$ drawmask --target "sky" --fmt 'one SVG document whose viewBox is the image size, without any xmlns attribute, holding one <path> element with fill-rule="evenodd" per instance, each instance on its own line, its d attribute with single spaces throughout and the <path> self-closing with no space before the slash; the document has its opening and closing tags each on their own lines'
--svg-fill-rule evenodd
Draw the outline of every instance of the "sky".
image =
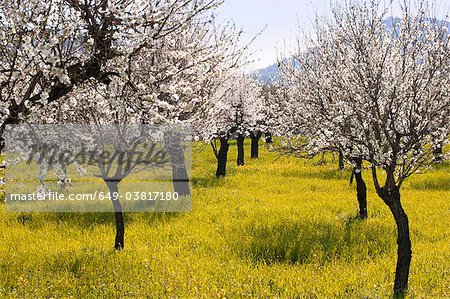
<svg viewBox="0 0 450 299">
<path fill-rule="evenodd" d="M 296 38 L 302 30 L 307 31 L 311 29 L 311 24 L 314 19 L 316 14 L 320 16 L 329 15 L 331 10 L 330 3 L 334 0 L 224 0 L 224 2 L 218 10 L 218 19 L 223 21 L 228 20 L 234 21 L 236 25 L 244 30 L 243 41 L 245 43 L 249 42 L 252 38 L 261 33 L 250 47 L 250 51 L 254 52 L 253 59 L 256 61 L 249 67 L 253 70 L 266 67 L 275 63 L 279 57 L 285 57 L 287 52 L 294 47 Z M 446 11 L 450 4 L 449 0 L 436 0 L 439 13 Z M 394 7 L 393 14 L 398 15 L 398 8 Z"/>
</svg>

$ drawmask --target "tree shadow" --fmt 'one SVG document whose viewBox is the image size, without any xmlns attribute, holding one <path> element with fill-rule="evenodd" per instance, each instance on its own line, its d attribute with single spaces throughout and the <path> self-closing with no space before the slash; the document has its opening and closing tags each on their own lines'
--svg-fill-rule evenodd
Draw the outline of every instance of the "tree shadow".
<svg viewBox="0 0 450 299">
<path fill-rule="evenodd" d="M 395 235 L 389 226 L 378 223 L 373 223 L 369 220 L 363 221 L 355 217 L 339 223 L 329 223 L 324 221 L 316 223 L 310 221 L 288 222 L 279 221 L 270 225 L 261 223 L 246 227 L 246 233 L 242 234 L 244 239 L 239 242 L 239 247 L 243 248 L 242 252 L 245 258 L 249 258 L 253 263 L 276 264 L 282 263 L 293 264 L 307 264 L 314 263 L 323 264 L 333 260 L 363 260 L 385 254 L 395 248 Z"/>
<path fill-rule="evenodd" d="M 24 213 L 17 213 L 17 221 L 25 226 L 25 225 L 33 229 L 37 229 L 46 224 L 52 222 L 56 225 L 61 224 L 65 224 L 89 230 L 100 225 L 114 226 L 115 220 L 115 215 L 111 212 L 42 212 Z M 181 217 L 184 213 L 170 212 L 154 212 L 150 213 L 142 212 L 125 212 L 123 215 L 125 224 L 128 225 L 136 221 L 152 224 L 158 222 L 164 222 L 171 219 Z"/>
<path fill-rule="evenodd" d="M 310 179 L 336 180 L 349 180 L 351 173 L 347 171 L 342 171 L 330 169 L 320 169 L 317 171 L 306 171 L 303 169 L 290 169 L 288 170 L 284 170 L 280 172 L 280 176 L 285 177 L 294 177 Z"/>
<path fill-rule="evenodd" d="M 193 188 L 209 188 L 220 187 L 224 185 L 226 180 L 223 178 L 217 178 L 211 174 L 211 176 L 196 176 L 191 179 L 192 184 Z"/>
<path fill-rule="evenodd" d="M 438 181 L 434 178 L 424 178 L 426 179 L 417 178 L 413 181 L 410 184 L 411 188 L 417 190 L 428 190 L 445 191 L 449 191 L 450 189 L 450 176 L 447 177 L 441 176 Z"/>
</svg>

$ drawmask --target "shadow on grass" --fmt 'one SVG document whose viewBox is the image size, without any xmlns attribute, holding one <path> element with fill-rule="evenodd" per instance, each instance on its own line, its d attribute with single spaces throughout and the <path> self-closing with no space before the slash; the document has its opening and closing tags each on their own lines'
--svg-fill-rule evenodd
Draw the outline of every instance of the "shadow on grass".
<svg viewBox="0 0 450 299">
<path fill-rule="evenodd" d="M 446 161 L 441 162 L 443 163 L 434 164 L 433 167 L 434 170 L 441 170 L 448 171 L 448 170 L 450 166 L 450 161 L 446 160 Z"/>
<path fill-rule="evenodd" d="M 191 180 L 193 188 L 205 188 L 220 187 L 224 185 L 226 181 L 222 178 L 216 178 L 216 177 L 212 175 L 210 176 L 201 176 L 193 177 Z M 227 174 L 230 175 L 230 173 Z"/>
<path fill-rule="evenodd" d="M 315 223 L 309 222 L 278 222 L 272 225 L 260 224 L 256 226 L 249 226 L 242 236 L 247 239 L 240 242 L 240 246 L 244 246 L 243 255 L 254 263 L 275 264 L 279 263 L 298 264 L 307 264 L 314 263 L 323 264 L 332 260 L 362 260 L 385 254 L 395 247 L 395 235 L 390 227 L 385 225 L 371 224 L 369 220 L 364 222 L 355 217 L 340 224 L 332 224 L 324 222 Z"/>
<path fill-rule="evenodd" d="M 79 227 L 83 229 L 91 229 L 99 225 L 109 225 L 114 226 L 115 222 L 115 217 L 114 213 L 102 212 L 85 213 L 77 212 L 39 212 L 37 213 L 17 213 L 17 221 L 22 224 L 34 229 L 37 229 L 46 223 L 52 222 L 56 224 L 64 223 L 65 224 Z M 164 222 L 171 219 L 181 217 L 184 213 L 168 212 L 154 212 L 150 213 L 140 212 L 124 212 L 124 221 L 126 226 L 135 221 L 139 221 L 151 224 L 158 222 Z"/>
<path fill-rule="evenodd" d="M 299 168 L 300 169 L 285 170 L 280 172 L 280 176 L 285 177 L 295 177 L 311 179 L 337 180 L 349 180 L 352 172 L 347 171 L 343 171 L 328 169 L 320 169 L 319 167 L 317 171 L 313 171 L 307 172 L 303 169 Z"/>
<path fill-rule="evenodd" d="M 421 190 L 436 190 L 449 191 L 450 189 L 450 176 L 448 177 L 442 177 L 438 180 L 434 179 L 423 179 L 417 180 L 411 183 L 410 185 L 412 189 Z"/>
</svg>

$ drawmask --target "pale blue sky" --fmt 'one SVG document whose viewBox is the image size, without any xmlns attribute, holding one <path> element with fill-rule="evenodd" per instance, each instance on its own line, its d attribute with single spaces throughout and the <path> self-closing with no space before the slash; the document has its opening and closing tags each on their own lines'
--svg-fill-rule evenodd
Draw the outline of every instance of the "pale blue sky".
<svg viewBox="0 0 450 299">
<path fill-rule="evenodd" d="M 308 30 L 316 14 L 321 15 L 328 15 L 330 12 L 330 2 L 335 2 L 335 0 L 225 0 L 223 5 L 218 9 L 218 20 L 231 20 L 235 22 L 238 27 L 242 27 L 245 33 L 244 40 L 248 41 L 266 27 L 266 29 L 257 39 L 252 45 L 250 50 L 255 53 L 254 57 L 257 61 L 253 65 L 253 69 L 265 67 L 276 62 L 277 56 L 281 53 L 285 53 L 286 46 L 291 48 L 295 43 L 295 38 L 298 34 L 299 30 L 299 26 L 304 30 Z M 443 14 L 450 7 L 450 0 L 437 0 L 437 10 L 439 14 Z"/>
</svg>

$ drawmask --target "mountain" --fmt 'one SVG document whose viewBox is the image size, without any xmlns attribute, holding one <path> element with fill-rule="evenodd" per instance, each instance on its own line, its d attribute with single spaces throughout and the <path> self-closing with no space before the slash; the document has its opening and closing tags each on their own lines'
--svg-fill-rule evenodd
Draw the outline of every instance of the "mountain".
<svg viewBox="0 0 450 299">
<path fill-rule="evenodd" d="M 265 84 L 271 84 L 278 80 L 280 76 L 280 71 L 277 63 L 276 63 L 264 68 L 256 70 L 253 74 L 254 79 L 261 82 Z"/>
</svg>

